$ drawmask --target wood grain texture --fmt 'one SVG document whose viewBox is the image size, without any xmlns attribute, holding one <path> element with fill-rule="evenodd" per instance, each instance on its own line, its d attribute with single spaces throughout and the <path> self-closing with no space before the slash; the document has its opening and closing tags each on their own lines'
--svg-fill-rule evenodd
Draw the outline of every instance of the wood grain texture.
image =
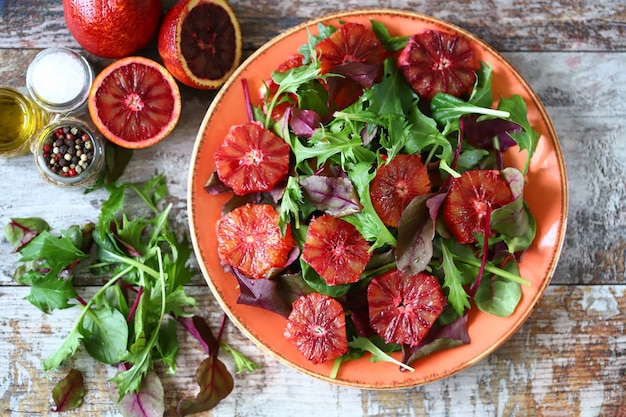
<svg viewBox="0 0 626 417">
<path fill-rule="evenodd" d="M 616 416 L 624 400 L 626 361 L 626 336 L 623 315 L 626 310 L 626 286 L 551 286 L 526 324 L 496 352 L 475 366 L 441 381 L 410 389 L 391 391 L 358 390 L 317 381 L 286 367 L 248 343 L 236 329 L 228 327 L 226 340 L 262 366 L 260 370 L 237 377 L 235 391 L 209 415 L 258 417 L 263 416 L 398 416 Z M 0 329 L 3 341 L 0 350 L 0 411 L 4 416 L 49 415 L 50 391 L 55 382 L 67 373 L 68 366 L 52 372 L 45 378 L 39 368 L 39 362 L 56 349 L 76 312 L 66 311 L 44 318 L 22 299 L 27 293 L 26 289 L 2 293 L 2 303 L 11 305 L 23 312 L 19 318 L 12 312 L 0 308 Z M 88 389 L 84 404 L 79 411 L 63 414 L 70 416 L 117 416 L 107 379 L 113 376 L 113 368 L 97 365 L 80 350 L 73 365 L 84 372 Z M 197 389 L 194 380 L 195 368 L 204 355 L 193 339 L 180 333 L 181 349 L 176 376 L 162 375 L 166 390 L 167 416 L 175 416 L 173 408 L 182 397 L 195 395 Z M 210 294 L 199 287 L 189 291 L 198 301 L 206 318 L 217 324 L 221 314 Z M 228 356 L 221 355 L 228 367 L 233 368 Z"/>
<path fill-rule="evenodd" d="M 471 31 L 501 51 L 626 51 L 626 6 L 622 0 L 604 0 L 600 2 L 592 0 L 559 0 L 555 1 L 535 0 L 516 1 L 510 0 L 458 0 L 453 6 L 448 2 L 397 0 L 348 0 L 323 2 L 300 0 L 285 1 L 263 0 L 251 2 L 240 0 L 231 0 L 230 3 L 239 17 L 244 35 L 244 45 L 247 51 L 251 51 L 277 34 L 306 20 L 339 11 L 368 8 L 390 8 L 417 12 L 443 19 Z M 65 27 L 61 2 L 53 0 L 6 0 L 0 11 L 0 25 L 3 35 L 0 39 L 0 48 L 27 48 L 48 47 L 54 45 L 78 47 Z M 166 1 L 166 9 L 173 1 Z"/>
<path fill-rule="evenodd" d="M 358 390 L 318 381 L 288 368 L 249 342 L 234 326 L 227 327 L 226 341 L 262 366 L 260 370 L 235 377 L 235 391 L 207 416 L 276 416 L 422 416 L 581 416 L 626 417 L 626 319 L 626 138 L 626 4 L 621 0 L 500 0 L 462 0 L 451 2 L 350 0 L 318 2 L 298 0 L 230 0 L 243 26 L 245 55 L 285 29 L 323 14 L 357 8 L 383 7 L 410 10 L 445 19 L 475 33 L 502 52 L 539 95 L 554 123 L 564 153 L 569 183 L 570 206 L 565 244 L 551 284 L 534 312 L 520 330 L 497 351 L 473 367 L 444 380 L 411 389 L 392 391 Z M 0 239 L 0 413 L 1 417 L 52 416 L 50 390 L 72 365 L 84 372 L 88 391 L 81 409 L 61 415 L 108 417 L 118 415 L 108 381 L 115 369 L 97 364 L 81 350 L 73 362 L 43 376 L 40 362 L 55 350 L 69 330 L 77 312 L 68 309 L 46 317 L 24 299 L 29 290 L 12 281 L 16 258 L 5 239 Z M 61 189 L 43 182 L 37 175 L 31 155 L 0 161 L 0 226 L 13 217 L 39 216 L 46 218 L 57 231 L 73 224 L 96 220 L 105 192 L 83 194 L 82 190 Z M 62 45 L 80 49 L 66 29 L 60 0 L 0 0 L 0 84 L 23 88 L 27 65 L 43 47 Z M 167 175 L 178 232 L 187 233 L 186 195 L 188 163 L 198 128 L 215 93 L 182 88 L 183 108 L 179 124 L 165 141 L 149 149 L 136 152 L 123 180 L 142 181 L 158 171 Z M 196 395 L 195 368 L 204 356 L 202 350 L 187 334 L 180 332 L 181 349 L 176 375 L 162 375 L 166 390 L 167 416 L 175 416 L 174 406 L 183 397 Z M 199 303 L 198 311 L 216 325 L 223 313 L 198 273 L 188 291 Z M 86 55 L 97 70 L 110 62 Z M 158 60 L 154 43 L 141 53 Z M 94 279 L 86 279 L 86 293 L 93 291 Z M 227 355 L 221 355 L 230 370 L 235 368 Z M 165 0 L 166 9 L 175 1 Z"/>
</svg>

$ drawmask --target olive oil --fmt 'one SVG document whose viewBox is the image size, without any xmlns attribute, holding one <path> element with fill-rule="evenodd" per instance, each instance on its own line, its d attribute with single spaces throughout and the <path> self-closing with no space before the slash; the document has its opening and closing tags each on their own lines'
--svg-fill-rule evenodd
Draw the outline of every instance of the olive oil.
<svg viewBox="0 0 626 417">
<path fill-rule="evenodd" d="M 32 141 L 41 129 L 45 120 L 43 112 L 38 108 L 23 94 L 18 90 L 8 87 L 0 87 L 0 156 L 13 156 L 25 153 L 27 152 Z"/>
</svg>

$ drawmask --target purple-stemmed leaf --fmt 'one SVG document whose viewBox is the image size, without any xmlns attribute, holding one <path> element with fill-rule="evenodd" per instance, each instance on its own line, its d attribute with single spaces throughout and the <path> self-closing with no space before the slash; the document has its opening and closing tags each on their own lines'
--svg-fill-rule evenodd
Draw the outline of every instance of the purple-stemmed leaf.
<svg viewBox="0 0 626 417">
<path fill-rule="evenodd" d="M 204 188 L 207 193 L 211 195 L 215 195 L 230 191 L 231 191 L 231 188 L 225 185 L 219 178 L 216 171 L 214 171 L 205 184 Z"/>
<path fill-rule="evenodd" d="M 320 127 L 321 119 L 319 114 L 312 110 L 294 108 L 291 112 L 291 116 L 289 119 L 289 125 L 295 135 L 310 138 L 313 134 L 316 128 Z"/>
<path fill-rule="evenodd" d="M 208 354 L 213 354 L 213 352 L 219 348 L 219 344 L 206 321 L 201 316 L 194 316 L 192 317 L 177 317 L 177 321 L 193 336 L 195 337 L 207 353 Z"/>
<path fill-rule="evenodd" d="M 14 252 L 17 253 L 27 244 L 40 233 L 45 230 L 50 230 L 50 227 L 47 222 L 40 218 L 36 218 L 14 218 L 5 226 L 4 231 L 5 236 L 8 241 L 14 248 Z"/>
<path fill-rule="evenodd" d="M 82 403 L 85 390 L 84 389 L 84 383 L 82 373 L 75 369 L 71 369 L 66 377 L 64 378 L 53 388 L 52 393 L 53 398 L 56 408 L 52 411 L 61 412 L 71 410 L 77 408 Z"/>
<path fill-rule="evenodd" d="M 346 177 L 331 177 L 319 175 L 313 175 L 300 179 L 300 184 L 307 199 L 319 210 L 338 217 L 354 214 L 360 212 L 361 208 L 357 194 L 350 179 Z"/>
<path fill-rule="evenodd" d="M 403 354 L 402 362 L 409 365 L 416 360 L 429 355 L 435 352 L 456 347 L 461 345 L 470 343 L 470 339 L 467 327 L 468 317 L 467 314 L 446 325 L 432 329 L 424 340 L 418 345 L 412 348 L 408 346 L 403 346 Z"/>
<path fill-rule="evenodd" d="M 165 408 L 164 403 L 164 390 L 160 379 L 154 371 L 148 371 L 142 381 L 139 391 L 126 394 L 118 403 L 117 406 L 120 412 L 123 417 L 160 417 L 164 415 Z"/>
<path fill-rule="evenodd" d="M 512 146 L 517 145 L 516 141 L 508 134 L 521 131 L 521 127 L 517 124 L 513 122 L 501 119 L 489 119 L 478 121 L 479 115 L 471 115 L 464 118 L 464 132 L 468 142 L 477 147 L 482 149 L 491 150 L 495 149 L 494 143 L 497 138 L 497 149 L 503 152 Z"/>
<path fill-rule="evenodd" d="M 287 317 L 291 311 L 290 305 L 281 297 L 276 281 L 269 279 L 251 279 L 244 276 L 237 269 L 232 269 L 240 285 L 240 292 L 237 303 L 253 306 L 265 309 Z"/>
<path fill-rule="evenodd" d="M 383 64 L 368 64 L 354 61 L 339 65 L 332 68 L 331 72 L 345 77 L 351 79 L 359 84 L 362 88 L 371 88 L 376 80 L 380 77 L 383 68 Z"/>
<path fill-rule="evenodd" d="M 425 270 L 433 255 L 433 240 L 435 232 L 436 219 L 439 208 L 445 198 L 445 194 L 438 194 L 436 195 L 428 194 L 414 198 L 403 212 L 398 225 L 398 237 L 396 251 L 397 266 L 400 271 L 407 275 L 414 275 Z"/>
<path fill-rule="evenodd" d="M 201 363 L 197 370 L 196 375 L 197 382 L 201 390 L 195 398 L 188 398 L 182 399 L 178 404 L 177 409 L 179 416 L 184 416 L 209 410 L 213 408 L 233 390 L 234 384 L 232 376 L 223 363 L 218 359 L 216 355 L 211 355 Z"/>
</svg>

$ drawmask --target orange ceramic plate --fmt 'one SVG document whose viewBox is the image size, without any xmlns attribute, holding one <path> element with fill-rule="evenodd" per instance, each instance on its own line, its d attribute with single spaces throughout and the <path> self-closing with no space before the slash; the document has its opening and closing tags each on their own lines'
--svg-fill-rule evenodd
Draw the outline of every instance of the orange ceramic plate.
<svg viewBox="0 0 626 417">
<path fill-rule="evenodd" d="M 471 366 L 490 354 L 515 333 L 528 317 L 548 285 L 556 265 L 564 237 L 567 211 L 566 175 L 560 145 L 550 120 L 537 96 L 512 66 L 491 47 L 473 35 L 455 26 L 430 17 L 408 12 L 376 9 L 345 12 L 307 22 L 284 33 L 267 43 L 246 60 L 221 90 L 209 108 L 199 131 L 191 161 L 188 195 L 190 229 L 196 255 L 209 287 L 232 321 L 257 345 L 284 363 L 307 374 L 329 382 L 361 388 L 388 389 L 415 386 L 444 378 Z M 415 372 L 399 372 L 397 365 L 382 362 L 372 363 L 367 356 L 343 364 L 336 379 L 329 378 L 333 362 L 315 365 L 304 359 L 298 350 L 284 338 L 285 318 L 274 313 L 250 306 L 237 304 L 239 291 L 235 277 L 223 271 L 217 258 L 215 229 L 222 205 L 230 196 L 211 196 L 202 188 L 215 168 L 213 154 L 231 126 L 247 121 L 242 80 L 247 80 L 252 101 L 259 104 L 257 91 L 276 67 L 308 40 L 307 29 L 316 34 L 318 23 L 338 25 L 340 21 L 358 22 L 369 25 L 372 18 L 386 25 L 392 36 L 409 35 L 429 28 L 456 33 L 471 40 L 480 60 L 493 66 L 493 97 L 521 95 L 527 103 L 529 123 L 542 135 L 530 167 L 525 196 L 537 223 L 537 237 L 531 248 L 527 251 L 520 266 L 520 274 L 533 284 L 523 287 L 522 300 L 512 317 L 500 318 L 473 309 L 469 318 L 470 344 L 433 354 L 414 363 Z M 523 165 L 523 156 L 514 149 L 508 152 L 507 162 L 518 167 Z"/>
</svg>

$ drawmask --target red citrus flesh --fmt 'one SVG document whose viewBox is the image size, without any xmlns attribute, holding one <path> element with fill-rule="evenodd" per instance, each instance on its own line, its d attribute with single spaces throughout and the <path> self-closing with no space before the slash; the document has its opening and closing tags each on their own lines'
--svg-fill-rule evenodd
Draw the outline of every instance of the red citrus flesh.
<svg viewBox="0 0 626 417">
<path fill-rule="evenodd" d="M 246 204 L 227 213 L 217 222 L 217 249 L 220 260 L 225 264 L 238 269 L 243 274 L 254 279 L 269 278 L 276 272 L 285 267 L 290 253 L 294 246 L 290 225 L 288 224 L 284 235 L 282 235 L 278 224 L 279 216 L 276 210 L 269 204 Z"/>
<path fill-rule="evenodd" d="M 370 185 L 370 194 L 373 206 L 384 224 L 391 227 L 397 227 L 403 211 L 416 196 L 430 193 L 430 182 L 428 174 L 419 154 L 398 154 L 390 162 L 379 167 Z"/>
<path fill-rule="evenodd" d="M 422 98 L 430 101 L 438 92 L 444 92 L 459 97 L 470 92 L 476 79 L 475 71 L 479 67 L 474 52 L 468 40 L 460 36 L 434 30 L 429 30 L 411 36 L 408 43 L 401 53 L 398 59 L 398 68 L 403 74 L 416 93 Z"/>
<path fill-rule="evenodd" d="M 422 272 L 414 276 L 403 275 L 399 270 L 394 269 L 376 277 L 372 280 L 367 289 L 370 323 L 373 329 L 388 343 L 395 343 L 413 346 L 418 345 L 427 334 L 431 327 L 446 305 L 446 298 L 442 291 L 439 281 L 433 276 Z"/>
<path fill-rule="evenodd" d="M 63 0 L 63 11 L 66 24 L 70 32 L 79 44 L 87 51 L 97 56 L 107 58 L 120 58 L 128 56 L 146 47 L 155 36 L 158 30 L 162 15 L 162 0 L 156 0 Z"/>
<path fill-rule="evenodd" d="M 344 311 L 340 303 L 332 297 L 316 293 L 300 296 L 292 305 L 292 311 L 289 316 L 284 334 L 288 341 L 296 345 L 298 349 L 307 359 L 316 364 L 337 358 L 347 352 L 347 342 L 345 316 Z"/>
<path fill-rule="evenodd" d="M 387 56 L 387 52 L 371 29 L 364 25 L 357 23 L 347 22 L 339 26 L 336 32 L 318 43 L 315 48 L 316 52 L 319 56 L 322 74 L 330 72 L 336 66 L 354 62 L 368 64 L 381 64 Z"/>
<path fill-rule="evenodd" d="M 269 191 L 286 178 L 289 169 L 290 147 L 286 142 L 255 121 L 241 125 L 236 125 L 231 127 L 223 142 L 215 152 L 215 158 L 217 173 L 220 180 L 238 195 L 243 195 L 255 192 Z"/>
<path fill-rule="evenodd" d="M 242 52 L 242 35 L 238 20 L 232 8 L 226 0 L 181 0 L 167 13 L 160 27 L 158 38 L 158 51 L 166 67 L 176 79 L 188 86 L 199 89 L 215 89 L 224 84 L 241 62 Z"/>
<path fill-rule="evenodd" d="M 324 214 L 311 220 L 306 236 L 304 248 L 301 257 L 330 285 L 347 284 L 359 281 L 361 274 L 364 270 L 371 256 L 369 244 L 354 226 L 346 221 L 328 214 Z"/>
<path fill-rule="evenodd" d="M 483 236 L 485 231 L 484 218 L 488 210 L 499 208 L 511 202 L 513 197 L 510 187 L 497 170 L 471 170 L 463 173 L 461 177 L 453 179 L 450 189 L 443 206 L 443 220 L 448 229 L 459 243 L 472 243 L 476 241 L 475 232 Z"/>
<path fill-rule="evenodd" d="M 176 82 L 163 66 L 152 60 L 142 57 L 127 57 L 112 63 L 96 76 L 88 98 L 88 107 L 91 118 L 98 129 L 106 138 L 120 146 L 128 148 L 143 148 L 156 144 L 167 136 L 177 124 L 181 109 L 181 96 Z"/>
</svg>

